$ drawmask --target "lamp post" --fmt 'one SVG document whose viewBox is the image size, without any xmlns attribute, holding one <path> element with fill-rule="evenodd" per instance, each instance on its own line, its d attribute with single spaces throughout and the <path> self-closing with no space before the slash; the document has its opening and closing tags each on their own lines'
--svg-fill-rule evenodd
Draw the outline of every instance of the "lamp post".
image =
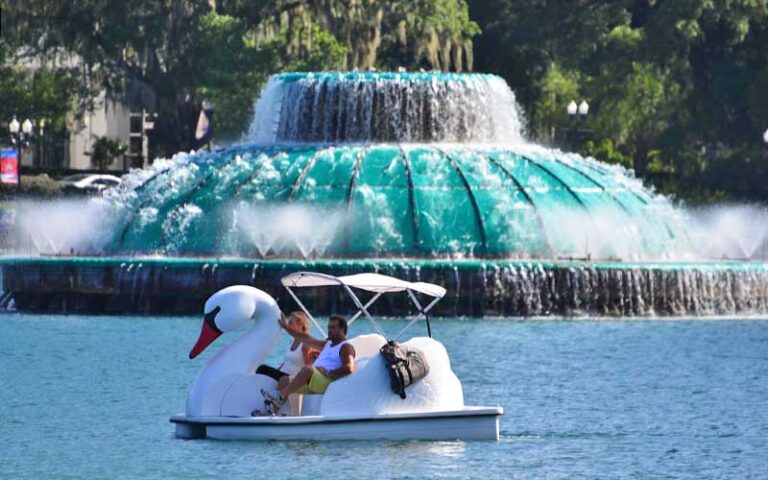
<svg viewBox="0 0 768 480">
<path fill-rule="evenodd" d="M 575 150 L 580 143 L 582 133 L 589 133 L 589 131 L 581 126 L 584 123 L 589 112 L 590 107 L 586 100 L 582 100 L 578 105 L 575 100 L 571 100 L 567 106 L 566 111 L 570 119 L 570 128 L 567 130 L 570 132 L 571 140 L 571 149 Z"/>
<path fill-rule="evenodd" d="M 12 145 L 16 148 L 18 163 L 18 174 L 17 191 L 21 186 L 21 168 L 23 151 L 29 147 L 29 142 L 33 136 L 34 124 L 29 118 L 26 119 L 20 124 L 15 115 L 8 125 Z"/>
<path fill-rule="evenodd" d="M 38 122 L 37 137 L 38 135 L 38 148 L 37 153 L 40 157 L 38 163 L 39 165 L 43 166 L 47 165 L 47 154 L 45 142 L 45 130 L 48 123 L 45 118 L 41 118 Z"/>
<path fill-rule="evenodd" d="M 763 131 L 762 137 L 763 141 L 763 159 L 764 161 L 768 161 L 768 129 L 766 129 L 764 133 Z M 766 240 L 768 243 L 768 238 Z"/>
</svg>

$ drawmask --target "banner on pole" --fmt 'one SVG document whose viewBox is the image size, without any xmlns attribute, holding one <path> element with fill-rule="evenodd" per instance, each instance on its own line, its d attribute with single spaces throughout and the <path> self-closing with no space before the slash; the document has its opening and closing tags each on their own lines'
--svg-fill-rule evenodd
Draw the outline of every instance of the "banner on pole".
<svg viewBox="0 0 768 480">
<path fill-rule="evenodd" d="M 19 169 L 17 151 L 12 148 L 8 148 L 0 150 L 0 183 L 14 184 L 18 184 L 19 180 Z"/>
</svg>

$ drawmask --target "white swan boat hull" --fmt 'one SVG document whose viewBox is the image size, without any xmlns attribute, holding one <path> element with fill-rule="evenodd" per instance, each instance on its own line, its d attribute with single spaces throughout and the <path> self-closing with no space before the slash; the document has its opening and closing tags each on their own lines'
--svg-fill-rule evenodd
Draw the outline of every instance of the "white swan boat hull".
<svg viewBox="0 0 768 480">
<path fill-rule="evenodd" d="M 320 415 L 272 417 L 189 417 L 182 415 L 173 416 L 170 421 L 176 425 L 176 437 L 188 439 L 206 438 L 224 440 L 367 440 L 385 439 L 390 440 L 499 440 L 499 416 L 503 414 L 502 407 L 466 407 L 460 410 L 422 413 L 384 414 L 366 417 L 344 416 L 325 417 Z"/>
</svg>

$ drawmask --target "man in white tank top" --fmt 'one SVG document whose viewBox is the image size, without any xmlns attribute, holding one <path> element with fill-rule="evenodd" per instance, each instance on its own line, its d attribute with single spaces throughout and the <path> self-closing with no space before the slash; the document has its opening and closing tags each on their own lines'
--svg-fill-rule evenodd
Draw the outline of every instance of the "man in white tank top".
<svg viewBox="0 0 768 480">
<path fill-rule="evenodd" d="M 292 328 L 282 317 L 279 321 L 282 328 L 297 340 L 308 346 L 322 350 L 312 366 L 304 366 L 294 375 L 290 377 L 282 377 L 278 383 L 278 396 L 262 388 L 261 393 L 271 405 L 274 414 L 279 410 L 290 394 L 295 393 L 324 393 L 331 382 L 350 374 L 355 371 L 355 351 L 352 345 L 346 340 L 347 330 L 347 321 L 341 315 L 331 315 L 328 322 L 328 336 L 326 340 L 317 339 L 306 333 Z"/>
</svg>

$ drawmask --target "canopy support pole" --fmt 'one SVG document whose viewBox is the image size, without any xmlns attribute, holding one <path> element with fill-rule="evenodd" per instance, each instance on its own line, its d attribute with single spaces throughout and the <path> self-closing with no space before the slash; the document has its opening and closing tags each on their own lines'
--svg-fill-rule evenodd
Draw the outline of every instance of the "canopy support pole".
<svg viewBox="0 0 768 480">
<path fill-rule="evenodd" d="M 412 301 L 418 310 L 420 312 L 414 316 L 412 320 L 408 323 L 399 331 L 395 337 L 395 339 L 399 338 L 411 325 L 420 319 L 422 315 L 423 315 L 427 322 L 428 333 L 431 339 L 431 329 L 429 322 L 428 312 L 442 297 L 435 297 L 424 309 L 411 289 L 406 289 Z"/>
<path fill-rule="evenodd" d="M 383 293 L 379 292 L 365 304 L 365 308 L 368 309 L 382 294 Z M 357 311 L 348 322 L 348 325 L 351 325 L 362 313 L 361 309 Z"/>
<path fill-rule="evenodd" d="M 367 309 L 360 301 L 348 285 L 342 283 L 342 285 L 349 295 L 350 295 L 358 309 L 363 313 L 377 331 L 381 335 L 386 338 L 386 335 L 383 329 L 372 317 L 367 310 Z"/>
<path fill-rule="evenodd" d="M 290 287 L 285 286 L 286 289 L 294 300 L 299 306 L 301 310 L 305 313 L 314 325 L 318 330 L 323 338 L 328 335 L 326 333 L 315 319 L 308 310 L 293 292 Z"/>
</svg>

